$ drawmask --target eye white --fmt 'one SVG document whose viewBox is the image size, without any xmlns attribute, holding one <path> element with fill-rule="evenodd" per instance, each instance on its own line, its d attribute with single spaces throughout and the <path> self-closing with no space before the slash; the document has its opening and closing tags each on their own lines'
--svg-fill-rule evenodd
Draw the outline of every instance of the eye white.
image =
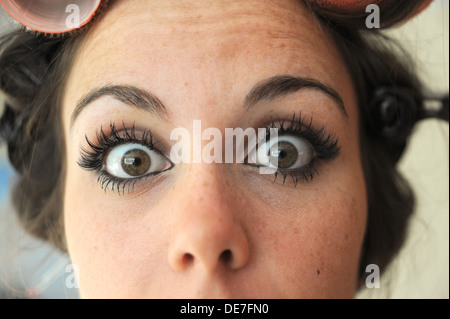
<svg viewBox="0 0 450 319">
<path fill-rule="evenodd" d="M 280 150 L 278 148 L 279 143 L 283 142 L 291 144 L 295 149 L 297 153 L 297 158 L 295 162 L 286 169 L 297 169 L 309 164 L 313 160 L 315 152 L 312 146 L 306 139 L 299 137 L 287 135 L 282 135 L 275 139 L 272 139 L 265 143 L 260 146 L 256 152 L 255 160 L 255 164 L 260 165 L 266 166 L 272 168 L 277 168 L 281 165 L 277 164 L 280 160 L 279 155 Z"/>
<path fill-rule="evenodd" d="M 149 156 L 150 160 L 150 166 L 148 170 L 143 174 L 141 176 L 154 172 L 163 171 L 170 167 L 170 164 L 166 158 L 158 152 L 151 150 L 147 147 L 140 144 L 128 143 L 129 144 L 124 144 L 113 147 L 108 153 L 105 161 L 104 168 L 110 175 L 121 178 L 136 178 L 136 176 L 133 176 L 124 171 L 122 164 L 123 155 L 129 151 L 138 149 L 143 151 Z"/>
</svg>

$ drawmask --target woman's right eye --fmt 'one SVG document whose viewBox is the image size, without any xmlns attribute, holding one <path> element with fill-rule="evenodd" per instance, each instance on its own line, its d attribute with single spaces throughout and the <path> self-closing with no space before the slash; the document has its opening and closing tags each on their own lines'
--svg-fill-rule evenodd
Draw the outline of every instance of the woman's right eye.
<svg viewBox="0 0 450 319">
<path fill-rule="evenodd" d="M 111 148 L 107 154 L 104 161 L 103 170 L 115 177 L 123 179 L 129 179 L 141 177 L 149 174 L 162 172 L 171 168 L 172 164 L 168 159 L 156 150 L 152 150 L 143 145 L 135 143 L 128 143 L 126 144 L 122 144 Z"/>
</svg>

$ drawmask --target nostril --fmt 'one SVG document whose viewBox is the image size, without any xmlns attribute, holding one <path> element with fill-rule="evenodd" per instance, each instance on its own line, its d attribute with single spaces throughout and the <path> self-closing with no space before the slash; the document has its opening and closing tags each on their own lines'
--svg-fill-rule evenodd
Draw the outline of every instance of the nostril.
<svg viewBox="0 0 450 319">
<path fill-rule="evenodd" d="M 219 258 L 220 258 L 221 262 L 223 262 L 225 264 L 230 264 L 232 260 L 232 253 L 230 249 L 227 249 L 222 252 Z"/>
<path fill-rule="evenodd" d="M 194 256 L 189 253 L 185 253 L 183 256 L 182 261 L 182 266 L 183 264 L 184 268 L 186 268 L 192 264 L 194 260 Z"/>
</svg>

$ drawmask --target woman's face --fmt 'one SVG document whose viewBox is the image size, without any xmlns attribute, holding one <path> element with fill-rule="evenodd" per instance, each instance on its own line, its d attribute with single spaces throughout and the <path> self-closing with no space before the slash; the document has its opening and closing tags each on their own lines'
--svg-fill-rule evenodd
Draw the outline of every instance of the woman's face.
<svg viewBox="0 0 450 319">
<path fill-rule="evenodd" d="M 355 94 L 348 71 L 334 46 L 300 1 L 139 1 L 115 1 L 91 30 L 78 51 L 65 89 L 63 115 L 67 165 L 64 204 L 65 231 L 70 258 L 79 268 L 81 297 L 284 298 L 353 297 L 357 283 L 359 260 L 365 230 L 367 202 L 359 148 L 358 116 Z M 277 176 L 262 173 L 258 166 L 244 163 L 212 163 L 192 160 L 199 133 L 194 120 L 201 120 L 201 132 L 214 127 L 225 141 L 225 128 L 264 128 L 265 124 L 277 128 L 280 148 Z M 183 142 L 192 153 L 189 161 L 174 164 L 169 150 L 180 140 L 170 140 L 170 134 L 177 128 L 186 128 L 192 140 Z M 331 91 L 313 85 L 304 87 L 304 77 L 326 85 Z M 204 136 L 200 146 L 204 148 L 210 141 Z M 216 133 L 216 145 L 223 141 Z M 102 129 L 104 136 L 96 137 Z"/>
</svg>

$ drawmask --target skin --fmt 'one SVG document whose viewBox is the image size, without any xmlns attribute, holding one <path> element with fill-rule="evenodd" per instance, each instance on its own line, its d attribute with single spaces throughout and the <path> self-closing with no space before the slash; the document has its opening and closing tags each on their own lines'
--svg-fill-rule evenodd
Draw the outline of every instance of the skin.
<svg viewBox="0 0 450 319">
<path fill-rule="evenodd" d="M 168 298 L 352 298 L 357 286 L 359 261 L 367 216 L 367 199 L 359 149 L 358 114 L 355 93 L 348 71 L 336 49 L 302 4 L 295 1 L 159 1 L 128 1 L 115 2 L 91 29 L 79 49 L 65 88 L 62 117 L 66 144 L 66 175 L 64 205 L 65 231 L 70 258 L 79 268 L 80 293 L 83 298 Z M 332 161 L 318 161 L 316 168 L 319 173 L 311 182 L 301 182 L 295 187 L 292 182 L 259 174 L 257 169 L 244 164 L 177 164 L 170 170 L 137 183 L 133 192 L 120 195 L 110 190 L 101 189 L 95 172 L 84 170 L 76 163 L 80 158 L 80 147 L 87 147 L 85 135 L 94 142 L 96 131 L 112 122 L 150 129 L 167 149 L 174 144 L 169 138 L 172 129 L 182 127 L 192 130 L 193 120 L 202 120 L 202 129 L 214 127 L 223 131 L 227 127 L 260 127 L 272 117 L 290 117 L 299 111 L 308 122 L 312 116 L 315 127 L 326 125 L 326 131 L 338 137 L 341 152 Z M 243 100 L 254 84 L 276 75 L 288 75 L 315 78 L 335 89 L 342 96 L 348 116 L 344 116 L 331 98 L 317 90 L 305 89 L 270 102 L 261 103 L 247 112 L 243 107 Z M 144 111 L 130 108 L 110 97 L 100 98 L 87 106 L 71 126 L 71 117 L 77 103 L 89 90 L 107 84 L 123 84 L 137 86 L 157 96 L 167 107 L 167 120 Z"/>
</svg>

